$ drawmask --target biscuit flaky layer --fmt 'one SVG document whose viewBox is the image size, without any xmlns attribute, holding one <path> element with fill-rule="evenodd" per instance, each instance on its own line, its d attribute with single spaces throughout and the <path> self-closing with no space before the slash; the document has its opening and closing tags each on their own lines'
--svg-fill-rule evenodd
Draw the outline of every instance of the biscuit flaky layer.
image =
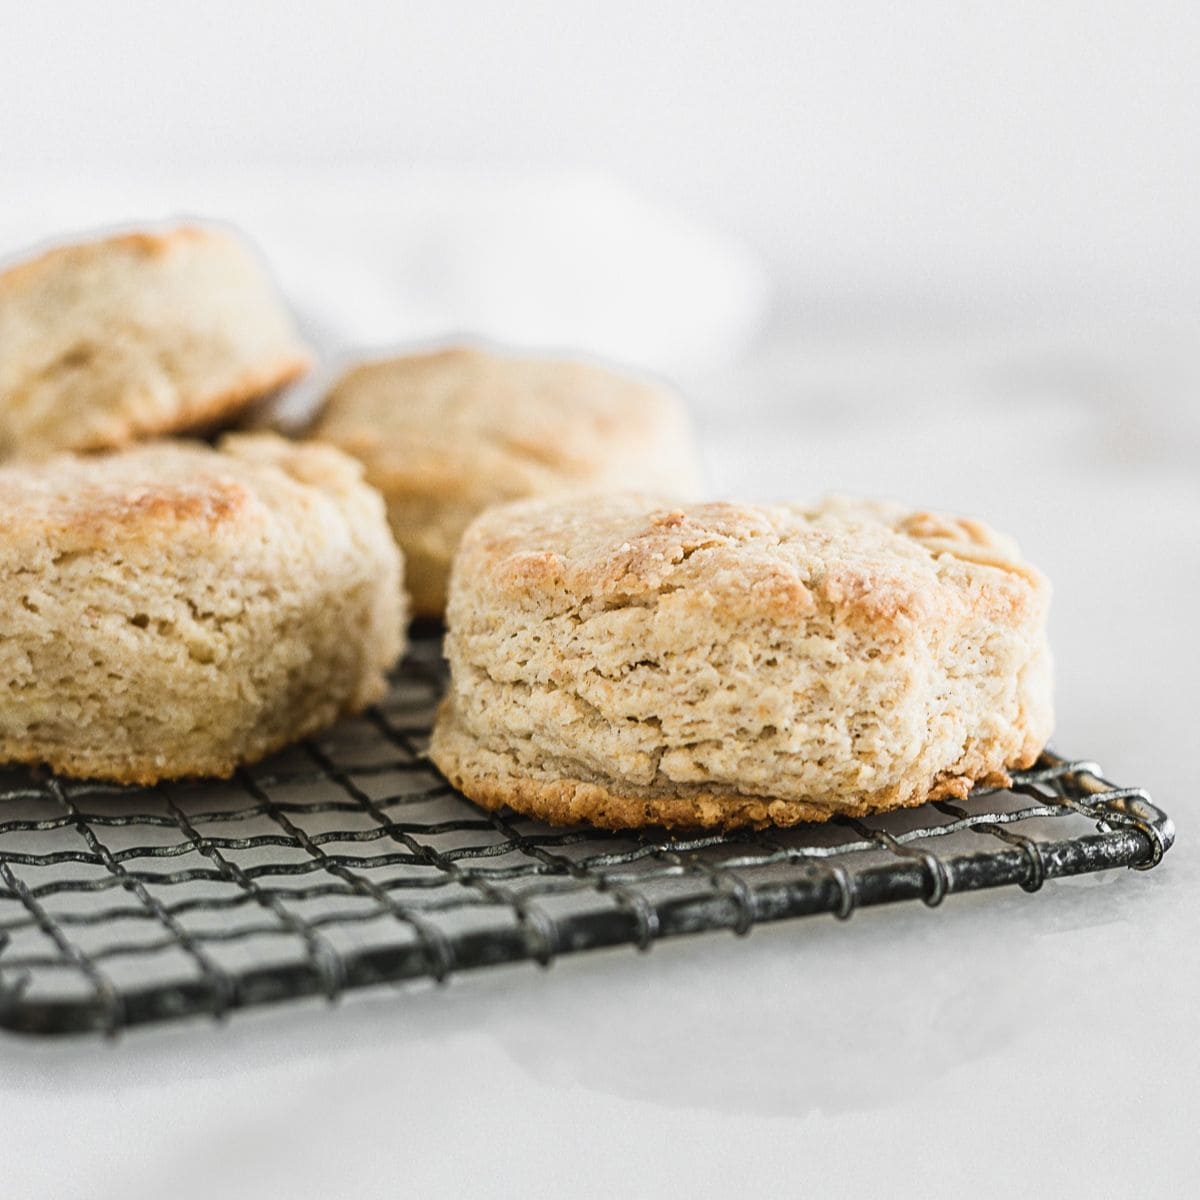
<svg viewBox="0 0 1200 1200">
<path fill-rule="evenodd" d="M 407 575 L 416 613 L 439 617 L 444 610 L 450 565 L 464 529 L 488 506 L 524 497 L 581 491 L 648 489 L 686 496 L 696 493 L 699 474 L 693 442 L 680 397 L 660 386 L 587 363 L 497 353 L 477 348 L 459 347 L 365 363 L 349 371 L 333 388 L 310 434 L 358 457 L 366 465 L 367 479 L 384 493 L 393 530 L 405 554 Z"/>
<path fill-rule="evenodd" d="M 1050 659 L 1045 627 L 1049 587 L 1009 541 L 976 522 L 863 501 L 833 500 L 814 507 L 714 504 L 673 507 L 645 496 L 506 505 L 479 518 L 464 538 L 451 583 L 447 645 L 453 681 L 434 730 L 430 754 L 451 783 L 485 807 L 506 806 L 557 823 L 585 821 L 612 828 L 779 826 L 907 806 L 1007 781 L 1009 768 L 1033 764 L 1052 728 Z"/>
<path fill-rule="evenodd" d="M 385 673 L 402 651 L 404 612 L 401 558 L 388 529 L 379 496 L 362 482 L 360 465 L 330 447 L 295 445 L 269 435 L 226 438 L 218 452 L 198 443 L 154 443 L 100 457 L 59 456 L 43 464 L 0 468 L 0 508 L 5 514 L 5 535 L 0 541 L 0 762 L 46 763 L 66 775 L 143 784 L 184 776 L 221 776 L 378 699 L 385 691 Z"/>
<path fill-rule="evenodd" d="M 185 226 L 162 233 L 128 234 L 57 248 L 0 274 L 0 457 L 41 458 L 57 451 L 115 449 L 146 437 L 215 425 L 290 381 L 306 369 L 311 358 L 269 277 L 250 247 L 229 232 L 214 227 Z"/>
</svg>

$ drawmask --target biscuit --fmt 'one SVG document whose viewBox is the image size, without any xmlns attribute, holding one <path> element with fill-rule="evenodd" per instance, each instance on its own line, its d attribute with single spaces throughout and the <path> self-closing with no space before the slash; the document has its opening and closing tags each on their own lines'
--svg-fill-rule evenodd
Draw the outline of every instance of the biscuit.
<svg viewBox="0 0 1200 1200">
<path fill-rule="evenodd" d="M 440 617 L 444 609 L 449 568 L 460 537 L 471 520 L 491 504 L 524 497 L 582 490 L 647 489 L 686 497 L 696 492 L 699 472 L 681 400 L 666 389 L 585 363 L 503 355 L 474 348 L 457 348 L 359 365 L 335 384 L 310 435 L 333 443 L 364 461 L 368 481 L 384 492 L 393 531 L 405 553 L 407 576 L 417 614 Z"/>
<path fill-rule="evenodd" d="M 678 508 L 639 496 L 520 502 L 484 514 L 465 535 L 450 583 L 447 649 L 453 679 L 434 726 L 430 755 L 451 783 L 486 809 L 504 806 L 555 823 L 587 822 L 608 828 L 780 826 L 919 804 L 935 797 L 964 797 L 974 784 L 1003 785 L 1009 768 L 1031 765 L 1052 727 L 1050 660 L 1045 627 L 1049 585 L 1008 540 L 977 522 L 864 501 L 834 500 L 812 507 L 710 503 Z"/>
<path fill-rule="evenodd" d="M 184 226 L 165 233 L 135 233 L 61 247 L 0 273 L 0 457 L 38 458 L 56 451 L 117 448 L 150 436 L 202 428 L 226 420 L 305 371 L 311 359 L 274 287 L 253 251 L 235 235 L 217 228 Z"/>
<path fill-rule="evenodd" d="M 221 776 L 380 698 L 403 639 L 402 563 L 377 494 L 363 483 L 359 464 L 330 447 L 293 445 L 269 434 L 226 438 L 219 450 L 188 442 L 152 443 L 101 456 L 61 455 L 43 463 L 0 467 L 0 508 L 6 516 L 0 547 L 0 762 L 47 763 L 62 774 L 144 785 L 181 776 Z"/>
</svg>

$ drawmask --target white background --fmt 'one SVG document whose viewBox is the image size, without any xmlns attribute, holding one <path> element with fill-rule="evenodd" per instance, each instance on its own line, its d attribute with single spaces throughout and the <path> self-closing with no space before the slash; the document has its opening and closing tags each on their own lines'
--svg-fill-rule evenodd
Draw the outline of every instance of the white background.
<svg viewBox="0 0 1200 1200">
<path fill-rule="evenodd" d="M 1200 225 L 1197 221 L 1199 7 L 1192 3 L 1086 2 L 805 3 L 798 0 L 636 2 L 545 0 L 335 3 L 14 3 L 0 4 L 0 148 L 4 204 L 19 203 L 24 173 L 33 168 L 65 170 L 83 190 L 95 174 L 249 170 L 297 178 L 297 169 L 436 161 L 600 168 L 728 227 L 756 244 L 812 303 L 943 302 L 1046 307 L 1047 291 L 1079 301 L 1103 298 L 1136 311 L 1200 302 Z"/>
<path fill-rule="evenodd" d="M 1159 870 L 1048 886 L 1041 895 L 954 897 L 940 910 L 872 911 L 843 926 L 825 920 L 660 948 L 647 960 L 619 953 L 455 983 L 447 990 L 371 996 L 342 1009 L 262 1013 L 230 1024 L 135 1034 L 117 1046 L 0 1041 L 0 1191 L 25 1196 L 528 1194 L 758 1194 L 1191 1195 L 1200 1070 L 1200 865 L 1193 850 L 1198 655 L 1193 615 L 1200 574 L 1200 6 L 1172 4 L 518 3 L 0 5 L 0 215 L 13 227 L 36 221 L 49 192 L 84 213 L 93 194 L 236 179 L 262 183 L 286 220 L 291 198 L 431 165 L 600 172 L 747 245 L 770 279 L 776 306 L 742 360 L 688 378 L 716 491 L 805 497 L 835 487 L 979 513 L 1013 532 L 1054 581 L 1060 749 L 1100 759 L 1118 780 L 1146 784 L 1180 824 L 1180 843 Z"/>
</svg>

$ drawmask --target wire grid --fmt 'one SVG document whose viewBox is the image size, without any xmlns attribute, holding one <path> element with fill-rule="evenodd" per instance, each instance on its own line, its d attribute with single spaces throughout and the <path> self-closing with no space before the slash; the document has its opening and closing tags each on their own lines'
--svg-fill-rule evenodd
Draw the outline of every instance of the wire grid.
<svg viewBox="0 0 1200 1200">
<path fill-rule="evenodd" d="M 625 943 L 647 949 L 658 939 L 717 928 L 744 934 L 758 923 L 823 912 L 847 918 L 856 908 L 916 898 L 935 906 L 949 893 L 1012 885 L 1036 892 L 1046 879 L 1120 867 L 1153 868 L 1173 842 L 1173 825 L 1141 789 L 1116 787 L 1103 779 L 1098 765 L 1046 755 L 1035 769 L 1021 773 L 1011 789 L 978 791 L 962 804 L 944 802 L 868 820 L 842 819 L 788 831 L 676 837 L 555 828 L 509 813 L 486 814 L 452 790 L 422 755 L 444 678 L 439 641 L 418 639 L 382 705 L 225 783 L 174 784 L 142 789 L 76 782 L 22 769 L 0 774 L 0 1026 L 23 1033 L 116 1032 L 124 1027 L 320 994 L 334 1000 L 347 989 L 416 978 L 445 979 L 456 971 L 521 960 L 548 964 L 558 955 Z"/>
</svg>

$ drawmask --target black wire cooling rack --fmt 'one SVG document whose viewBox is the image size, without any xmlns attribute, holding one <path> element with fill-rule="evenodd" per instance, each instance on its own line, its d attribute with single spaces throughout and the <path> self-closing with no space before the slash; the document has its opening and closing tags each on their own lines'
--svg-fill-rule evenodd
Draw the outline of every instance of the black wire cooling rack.
<svg viewBox="0 0 1200 1200">
<path fill-rule="evenodd" d="M 321 994 L 333 999 L 345 990 L 522 960 L 548 964 L 558 955 L 627 943 L 646 949 L 659 939 L 716 928 L 745 933 L 755 924 L 814 913 L 847 917 L 858 907 L 915 899 L 934 906 L 950 893 L 1013 885 L 1035 892 L 1047 879 L 1120 867 L 1153 868 L 1173 842 L 1173 825 L 1142 790 L 1110 785 L 1095 764 L 1047 756 L 1006 790 L 977 791 L 966 803 L 940 803 L 868 820 L 843 820 L 787 831 L 690 837 L 634 836 L 552 828 L 508 813 L 486 814 L 455 793 L 423 758 L 422 750 L 443 681 L 439 642 L 429 636 L 416 642 L 384 704 L 225 783 L 182 784 L 143 789 L 73 782 L 25 769 L 0 775 L 0 1026 L 23 1033 L 115 1032 L 125 1027 Z"/>
</svg>

